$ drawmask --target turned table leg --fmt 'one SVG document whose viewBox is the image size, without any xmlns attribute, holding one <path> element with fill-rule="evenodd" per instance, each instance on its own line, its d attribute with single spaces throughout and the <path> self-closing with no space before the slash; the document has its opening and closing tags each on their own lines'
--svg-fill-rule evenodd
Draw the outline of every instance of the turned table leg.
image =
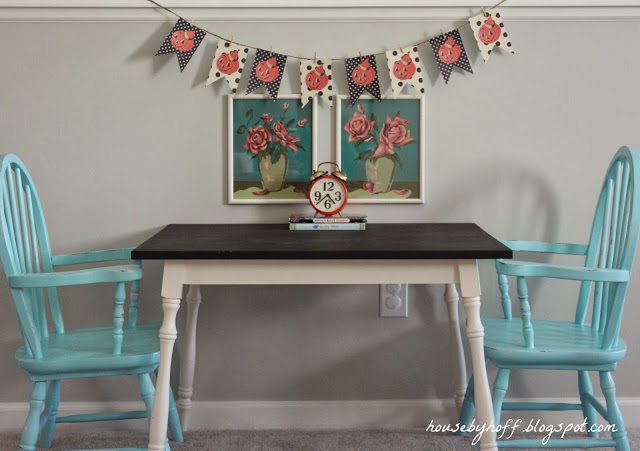
<svg viewBox="0 0 640 451">
<path fill-rule="evenodd" d="M 180 374 L 178 396 L 176 403 L 180 417 L 183 431 L 187 431 L 189 426 L 191 403 L 191 399 L 193 391 L 193 385 L 196 355 L 196 331 L 198 311 L 201 301 L 200 285 L 191 285 L 186 296 L 187 306 L 187 312 L 186 329 L 184 339 L 182 357 L 181 355 Z"/>
<path fill-rule="evenodd" d="M 454 398 L 458 414 L 459 414 L 463 401 L 466 390 L 467 379 L 464 353 L 459 322 L 458 307 L 459 298 L 455 284 L 446 284 L 444 298 L 447 307 L 449 322 L 450 359 L 454 378 Z"/>
<path fill-rule="evenodd" d="M 480 318 L 480 289 L 477 265 L 476 261 L 465 261 L 458 264 L 460 288 L 467 320 L 467 326 L 466 331 L 469 342 L 474 374 L 474 396 L 477 422 L 480 427 L 484 425 L 487 429 L 482 434 L 480 442 L 480 450 L 486 450 L 497 451 L 496 435 L 494 423 L 494 415 L 486 368 L 484 349 L 484 330 Z"/>
<path fill-rule="evenodd" d="M 159 331 L 160 345 L 160 356 L 156 386 L 151 418 L 148 449 L 150 451 L 164 451 L 167 434 L 167 430 L 169 407 L 170 379 L 170 374 L 172 355 L 174 344 L 177 337 L 176 320 L 176 315 L 180 305 L 180 298 L 163 298 L 163 308 L 164 316 L 162 325 Z"/>
</svg>

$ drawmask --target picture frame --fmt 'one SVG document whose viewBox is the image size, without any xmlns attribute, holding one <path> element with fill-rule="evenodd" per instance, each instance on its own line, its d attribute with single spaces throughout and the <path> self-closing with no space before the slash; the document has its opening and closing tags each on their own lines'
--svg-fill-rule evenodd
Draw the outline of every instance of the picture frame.
<svg viewBox="0 0 640 451">
<path fill-rule="evenodd" d="M 380 101 L 370 96 L 363 96 L 352 106 L 348 96 L 342 95 L 336 98 L 336 135 L 336 161 L 348 178 L 347 185 L 350 204 L 386 203 L 419 204 L 425 203 L 425 132 L 424 95 L 400 95 L 396 99 L 388 98 Z"/>
<path fill-rule="evenodd" d="M 309 177 L 317 164 L 317 99 L 310 100 L 303 109 L 300 95 L 281 95 L 275 102 L 269 95 L 248 95 L 244 96 L 228 95 L 228 204 L 271 204 L 308 203 L 307 194 L 310 183 Z"/>
</svg>

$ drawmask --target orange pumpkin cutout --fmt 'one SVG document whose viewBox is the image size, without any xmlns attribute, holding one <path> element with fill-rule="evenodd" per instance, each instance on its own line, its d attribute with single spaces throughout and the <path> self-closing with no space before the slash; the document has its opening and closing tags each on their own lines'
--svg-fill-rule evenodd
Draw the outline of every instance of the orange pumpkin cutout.
<svg viewBox="0 0 640 451">
<path fill-rule="evenodd" d="M 495 42 L 500 38 L 501 32 L 501 27 L 497 24 L 496 24 L 491 16 L 488 17 L 478 31 L 478 35 L 481 41 L 485 44 L 491 44 Z"/>
<path fill-rule="evenodd" d="M 326 87 L 329 81 L 323 65 L 318 65 L 315 69 L 310 71 L 305 78 L 305 82 L 309 90 L 319 91 Z"/>
<path fill-rule="evenodd" d="M 438 56 L 441 61 L 447 64 L 451 64 L 457 61 L 460 57 L 462 52 L 460 47 L 454 40 L 452 36 L 449 36 L 445 43 L 439 48 L 438 52 Z"/>
<path fill-rule="evenodd" d="M 269 59 L 261 62 L 256 66 L 255 72 L 258 79 L 266 83 L 274 81 L 278 77 L 279 73 L 279 69 L 277 66 L 276 58 L 274 57 Z"/>
<path fill-rule="evenodd" d="M 228 53 L 224 53 L 217 59 L 216 64 L 219 71 L 224 74 L 229 75 L 234 73 L 238 70 L 239 66 L 238 55 L 239 51 L 237 50 Z"/>
<path fill-rule="evenodd" d="M 351 75 L 352 79 L 357 85 L 362 86 L 367 86 L 375 79 L 376 75 L 375 71 L 371 68 L 369 60 L 366 59 L 354 68 Z"/>
<path fill-rule="evenodd" d="M 393 70 L 394 76 L 400 80 L 404 80 L 411 79 L 416 72 L 416 68 L 415 64 L 408 53 L 394 63 Z"/>
<path fill-rule="evenodd" d="M 194 43 L 195 31 L 178 30 L 173 33 L 171 39 L 171 43 L 174 48 L 179 51 L 185 52 L 190 50 L 194 47 Z"/>
</svg>

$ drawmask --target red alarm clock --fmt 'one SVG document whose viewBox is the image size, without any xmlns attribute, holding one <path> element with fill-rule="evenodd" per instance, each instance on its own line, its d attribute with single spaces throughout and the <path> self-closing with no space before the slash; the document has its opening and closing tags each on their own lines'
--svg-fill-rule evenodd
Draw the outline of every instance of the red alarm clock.
<svg viewBox="0 0 640 451">
<path fill-rule="evenodd" d="M 331 216 L 339 213 L 346 205 L 348 197 L 347 187 L 344 182 L 347 180 L 347 176 L 342 172 L 337 164 L 332 162 L 322 162 L 312 174 L 310 178 L 311 184 L 309 191 L 309 200 L 311 205 L 317 212 L 326 216 Z M 325 171 L 320 171 L 319 167 L 325 164 L 334 164 L 338 169 L 330 174 Z"/>
</svg>

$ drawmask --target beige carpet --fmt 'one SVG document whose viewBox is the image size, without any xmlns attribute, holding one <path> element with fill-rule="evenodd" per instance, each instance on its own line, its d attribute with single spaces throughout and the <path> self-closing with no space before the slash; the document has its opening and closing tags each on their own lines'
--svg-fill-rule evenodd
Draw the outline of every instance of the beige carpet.
<svg viewBox="0 0 640 451">
<path fill-rule="evenodd" d="M 427 434 L 421 430 L 411 429 L 376 429 L 374 430 L 293 430 L 193 431 L 185 432 L 185 444 L 170 443 L 173 451 L 206 451 L 210 450 L 223 451 L 405 451 L 423 450 L 430 451 L 475 450 L 471 443 L 471 438 L 453 436 L 449 434 Z M 56 436 L 52 450 L 89 449 L 120 447 L 146 447 L 147 437 L 144 432 L 118 432 L 74 433 L 61 430 Z M 17 450 L 19 446 L 19 433 L 0 433 L 0 450 Z M 640 450 L 640 429 L 636 428 L 629 431 L 630 446 L 631 450 Z M 533 438 L 529 436 L 522 438 Z"/>
</svg>

